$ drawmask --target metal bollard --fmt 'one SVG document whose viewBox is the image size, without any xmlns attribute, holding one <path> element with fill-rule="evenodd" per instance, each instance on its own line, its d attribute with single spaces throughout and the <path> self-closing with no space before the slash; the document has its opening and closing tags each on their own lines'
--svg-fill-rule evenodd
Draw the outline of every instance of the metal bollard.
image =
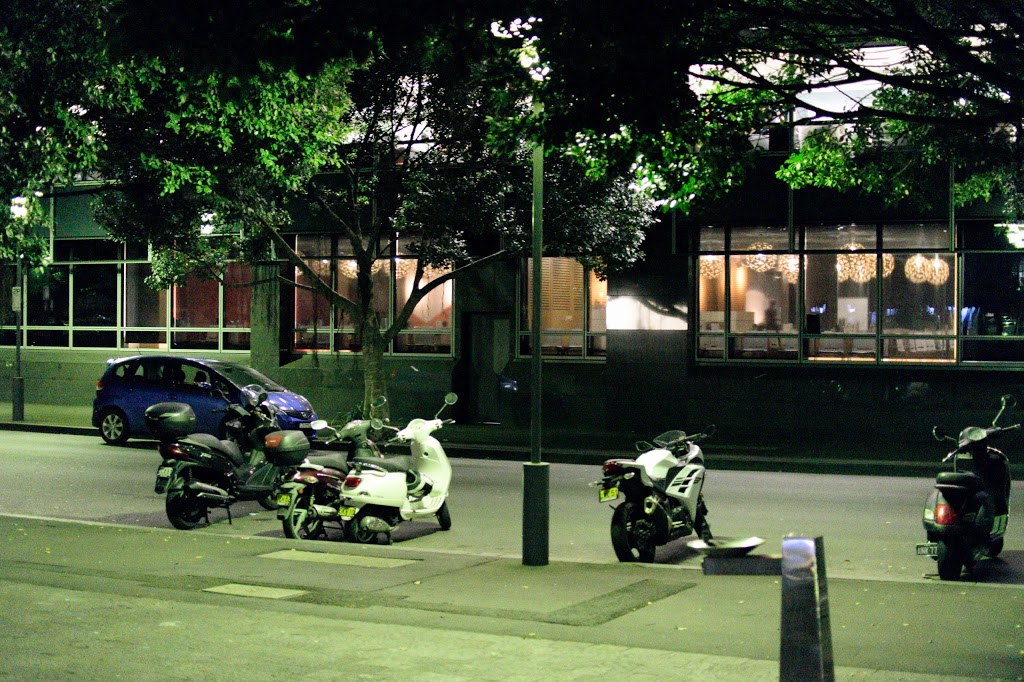
<svg viewBox="0 0 1024 682">
<path fill-rule="evenodd" d="M 780 682 L 834 682 L 835 678 L 829 616 L 823 538 L 784 537 L 782 546 Z"/>
</svg>

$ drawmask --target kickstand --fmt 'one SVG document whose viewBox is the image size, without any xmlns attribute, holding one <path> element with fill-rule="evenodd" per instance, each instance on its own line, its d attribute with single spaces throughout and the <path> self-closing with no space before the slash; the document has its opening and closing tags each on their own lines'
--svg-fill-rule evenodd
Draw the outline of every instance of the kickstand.
<svg viewBox="0 0 1024 682">
<path fill-rule="evenodd" d="M 226 507 L 227 516 L 229 524 L 230 526 L 232 523 L 232 516 L 230 508 L 230 506 Z"/>
</svg>

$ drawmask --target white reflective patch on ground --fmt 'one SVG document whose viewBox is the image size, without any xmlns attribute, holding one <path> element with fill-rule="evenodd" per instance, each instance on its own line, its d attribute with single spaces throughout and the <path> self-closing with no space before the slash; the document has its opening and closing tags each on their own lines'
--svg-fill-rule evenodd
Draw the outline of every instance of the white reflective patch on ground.
<svg viewBox="0 0 1024 682">
<path fill-rule="evenodd" d="M 239 584 L 226 584 L 224 585 L 206 588 L 202 591 L 238 596 L 251 597 L 270 599 L 281 599 L 304 595 L 307 591 L 300 590 L 277 588 L 253 585 Z"/>
<path fill-rule="evenodd" d="M 296 550 L 283 550 L 261 555 L 260 558 L 266 558 L 352 566 L 371 568 L 395 568 L 417 563 L 418 560 L 406 560 L 367 556 L 334 554 L 319 552 L 312 552 Z"/>
</svg>

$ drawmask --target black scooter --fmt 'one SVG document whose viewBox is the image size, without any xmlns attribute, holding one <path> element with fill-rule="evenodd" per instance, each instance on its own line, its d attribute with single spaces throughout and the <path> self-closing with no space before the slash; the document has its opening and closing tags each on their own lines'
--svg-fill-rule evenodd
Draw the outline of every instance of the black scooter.
<svg viewBox="0 0 1024 682">
<path fill-rule="evenodd" d="M 941 472 L 936 477 L 935 488 L 926 501 L 923 520 L 928 542 L 917 544 L 917 554 L 931 556 L 937 561 L 939 578 L 943 580 L 958 580 L 963 568 L 972 573 L 978 561 L 997 556 L 1002 550 L 1007 523 L 1011 478 L 1008 459 L 1004 453 L 990 445 L 990 441 L 1009 431 L 1019 429 L 1020 424 L 1004 427 L 996 426 L 1003 412 L 1017 403 L 1012 395 L 1001 397 L 1001 407 L 989 427 L 968 426 L 962 430 L 957 438 L 946 435 L 940 427 L 933 427 L 933 435 L 937 440 L 954 442 L 957 446 L 942 461 L 953 461 L 953 470 Z"/>
<path fill-rule="evenodd" d="M 159 453 L 163 460 L 158 469 L 154 490 L 158 494 L 166 494 L 165 508 L 169 520 L 174 527 L 183 530 L 193 529 L 204 521 L 209 522 L 208 511 L 211 507 L 224 507 L 231 522 L 230 506 L 237 501 L 258 501 L 266 510 L 275 509 L 274 490 L 283 471 L 264 457 L 263 446 L 265 436 L 278 430 L 275 408 L 267 402 L 267 392 L 257 385 L 249 385 L 240 390 L 239 404 L 228 406 L 229 418 L 225 424 L 227 438 L 221 439 L 207 433 L 192 433 L 195 427 L 195 415 L 191 407 L 183 403 L 158 403 L 145 411 L 146 422 L 152 432 L 160 438 Z"/>
</svg>

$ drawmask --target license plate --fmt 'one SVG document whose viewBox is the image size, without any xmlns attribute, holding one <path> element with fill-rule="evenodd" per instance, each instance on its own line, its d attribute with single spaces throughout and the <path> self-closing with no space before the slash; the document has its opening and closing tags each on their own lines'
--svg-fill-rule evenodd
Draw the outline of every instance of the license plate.
<svg viewBox="0 0 1024 682">
<path fill-rule="evenodd" d="M 173 467 L 167 466 L 158 469 L 157 474 L 157 479 L 166 479 L 170 477 L 173 471 Z"/>
<path fill-rule="evenodd" d="M 300 423 L 299 426 L 300 429 L 311 429 L 311 423 Z"/>
<path fill-rule="evenodd" d="M 612 486 L 614 487 L 599 489 L 599 501 L 603 502 L 617 499 L 619 492 L 618 487 Z"/>
<path fill-rule="evenodd" d="M 291 502 L 291 493 L 282 493 L 277 495 L 276 502 L 278 507 L 284 508 L 289 506 Z"/>
<path fill-rule="evenodd" d="M 938 547 L 937 543 L 921 543 L 916 545 L 916 554 L 923 556 L 937 556 L 938 552 Z"/>
<path fill-rule="evenodd" d="M 340 518 L 345 519 L 352 519 L 355 515 L 357 513 L 358 509 L 354 507 L 341 507 L 338 512 Z"/>
</svg>

